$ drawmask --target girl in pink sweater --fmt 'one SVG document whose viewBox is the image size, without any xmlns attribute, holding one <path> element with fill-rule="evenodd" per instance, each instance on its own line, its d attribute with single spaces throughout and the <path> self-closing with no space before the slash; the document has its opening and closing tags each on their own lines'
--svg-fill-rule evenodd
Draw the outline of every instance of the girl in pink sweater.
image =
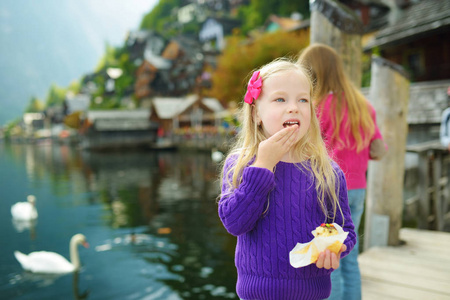
<svg viewBox="0 0 450 300">
<path fill-rule="evenodd" d="M 349 204 L 356 232 L 364 209 L 366 186 L 366 173 L 369 159 L 380 159 L 386 150 L 381 134 L 376 124 L 376 114 L 374 109 L 361 93 L 352 83 L 344 71 L 342 60 L 334 49 L 322 44 L 312 44 L 302 51 L 297 63 L 303 64 L 311 70 L 315 84 L 314 102 L 320 123 L 322 135 L 330 155 L 338 164 L 344 172 L 347 183 Z M 332 289 L 330 299 L 361 299 L 361 277 L 357 260 L 358 254 L 358 243 L 349 255 L 342 260 L 340 266 L 332 275 Z"/>
</svg>

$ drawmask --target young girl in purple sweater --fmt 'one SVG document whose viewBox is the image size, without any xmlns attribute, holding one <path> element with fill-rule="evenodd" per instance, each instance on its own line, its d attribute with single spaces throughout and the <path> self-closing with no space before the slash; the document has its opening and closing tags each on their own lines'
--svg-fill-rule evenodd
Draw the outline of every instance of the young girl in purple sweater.
<svg viewBox="0 0 450 300">
<path fill-rule="evenodd" d="M 282 300 L 297 299 L 323 299 L 329 296 L 331 288 L 330 273 L 339 266 L 340 259 L 349 253 L 355 245 L 356 238 L 348 204 L 346 182 L 343 172 L 329 157 L 320 133 L 319 124 L 311 102 L 312 85 L 308 74 L 301 66 L 284 59 L 277 59 L 254 72 L 248 84 L 242 108 L 242 128 L 233 147 L 226 160 L 222 172 L 222 191 L 219 202 L 219 215 L 227 231 L 237 237 L 235 264 L 238 272 L 237 293 L 241 299 L 278 299 Z M 316 263 L 297 269 L 289 264 L 289 253 L 297 243 L 306 243 L 313 239 L 312 231 L 322 223 L 338 223 L 349 233 L 338 255 L 327 250 L 321 253 Z"/>
</svg>

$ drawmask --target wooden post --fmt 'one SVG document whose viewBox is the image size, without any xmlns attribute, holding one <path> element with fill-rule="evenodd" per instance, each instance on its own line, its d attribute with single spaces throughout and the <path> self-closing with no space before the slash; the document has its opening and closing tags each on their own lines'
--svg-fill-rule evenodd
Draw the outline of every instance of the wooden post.
<svg viewBox="0 0 450 300">
<path fill-rule="evenodd" d="M 418 194 L 419 198 L 418 221 L 418 227 L 421 229 L 429 229 L 430 203 L 430 198 L 428 189 L 430 184 L 430 178 L 429 176 L 430 172 L 429 163 L 430 159 L 429 158 L 430 154 L 428 149 L 419 153 L 418 174 Z"/>
<path fill-rule="evenodd" d="M 369 98 L 377 113 L 377 124 L 389 148 L 387 153 L 380 162 L 369 162 L 368 173 L 368 184 L 366 204 L 365 233 L 364 248 L 367 249 L 373 246 L 400 245 L 399 232 L 402 223 L 403 205 L 404 162 L 406 149 L 408 103 L 409 99 L 409 84 L 408 75 L 400 66 L 379 57 L 373 56 L 372 61 L 372 72 L 370 92 Z"/>
<path fill-rule="evenodd" d="M 434 150 L 433 169 L 433 183 L 434 187 L 433 200 L 433 206 L 436 224 L 436 230 L 440 231 L 444 231 L 444 216 L 442 196 L 441 185 L 442 170 L 443 162 L 443 153 L 438 150 Z"/>
<path fill-rule="evenodd" d="M 361 57 L 362 53 L 361 36 L 363 32 L 363 26 L 357 15 L 350 9 L 344 5 L 334 0 L 316 0 L 310 3 L 311 12 L 310 35 L 310 43 L 320 43 L 325 44 L 333 48 L 339 53 L 343 60 L 345 71 L 356 87 L 360 88 L 362 75 Z"/>
</svg>

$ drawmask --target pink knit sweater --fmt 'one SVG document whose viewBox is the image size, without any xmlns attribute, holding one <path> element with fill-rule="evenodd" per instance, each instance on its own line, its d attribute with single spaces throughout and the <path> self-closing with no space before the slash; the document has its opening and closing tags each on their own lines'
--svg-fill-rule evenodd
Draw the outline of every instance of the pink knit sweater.
<svg viewBox="0 0 450 300">
<path fill-rule="evenodd" d="M 348 119 L 348 112 L 346 108 L 344 110 L 343 120 L 341 124 L 339 136 L 341 140 L 348 141 L 349 147 L 340 144 L 332 138 L 334 128 L 332 119 L 333 115 L 332 107 L 333 95 L 331 92 L 327 98 L 316 110 L 321 126 L 322 135 L 330 155 L 338 164 L 344 172 L 347 182 L 347 186 L 348 190 L 357 189 L 362 189 L 366 188 L 366 173 L 370 157 L 369 152 L 369 146 L 366 147 L 359 152 L 356 151 L 356 142 L 351 133 L 349 126 L 344 126 Z M 376 112 L 369 102 L 371 113 L 370 113 L 375 125 L 375 131 L 370 140 L 383 139 L 379 129 L 376 123 Z"/>
</svg>

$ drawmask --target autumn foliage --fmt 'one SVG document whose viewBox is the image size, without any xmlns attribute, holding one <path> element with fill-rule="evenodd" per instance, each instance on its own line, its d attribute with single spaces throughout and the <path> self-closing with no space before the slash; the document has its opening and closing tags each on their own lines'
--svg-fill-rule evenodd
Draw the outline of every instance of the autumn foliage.
<svg viewBox="0 0 450 300">
<path fill-rule="evenodd" d="M 215 97 L 224 103 L 233 101 L 238 102 L 242 100 L 245 93 L 245 88 L 253 70 L 260 67 L 278 57 L 287 57 L 294 58 L 298 56 L 299 51 L 306 47 L 309 43 L 309 30 L 292 32 L 276 32 L 262 35 L 250 41 L 238 35 L 233 35 L 227 38 L 227 46 L 217 62 L 217 67 L 214 71 L 212 77 L 212 88 L 207 92 L 208 96 Z"/>
</svg>

